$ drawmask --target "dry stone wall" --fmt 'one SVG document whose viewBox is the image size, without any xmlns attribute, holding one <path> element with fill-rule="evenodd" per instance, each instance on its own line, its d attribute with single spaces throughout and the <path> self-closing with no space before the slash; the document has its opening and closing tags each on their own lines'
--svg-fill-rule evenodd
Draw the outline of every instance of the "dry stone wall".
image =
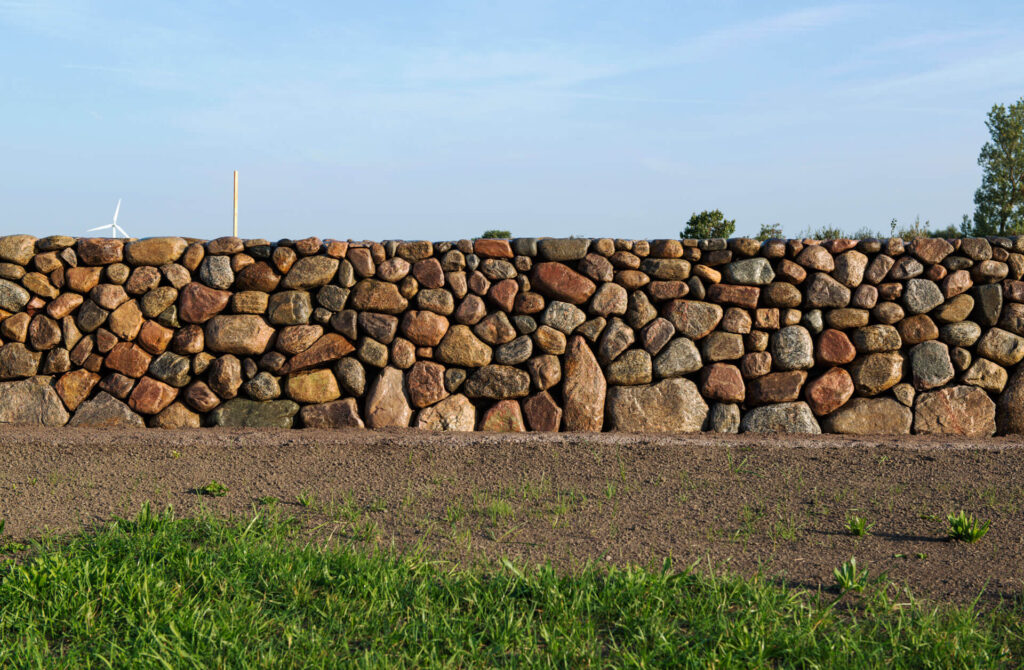
<svg viewBox="0 0 1024 670">
<path fill-rule="evenodd" d="M 986 435 L 1024 432 L 1024 238 L 881 240 L 681 240 L 539 239 L 382 242 L 157 238 L 130 240 L 15 235 L 0 238 L 0 381 L 0 423 L 101 427 L 295 426 L 324 428 L 410 426 L 431 430 L 652 431 L 899 433 Z"/>
</svg>

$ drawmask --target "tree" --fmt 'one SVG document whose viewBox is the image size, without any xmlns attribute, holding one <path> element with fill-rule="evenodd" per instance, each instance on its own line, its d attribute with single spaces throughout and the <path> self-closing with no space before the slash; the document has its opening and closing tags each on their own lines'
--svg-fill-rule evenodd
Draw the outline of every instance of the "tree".
<svg viewBox="0 0 1024 670">
<path fill-rule="evenodd" d="M 680 239 L 723 238 L 729 238 L 735 230 L 735 220 L 726 220 L 722 212 L 718 209 L 711 211 L 704 210 L 700 214 L 694 213 L 687 223 L 684 231 L 680 233 Z"/>
<path fill-rule="evenodd" d="M 783 236 L 783 231 L 780 223 L 776 223 L 774 224 L 761 224 L 760 230 L 756 238 L 758 241 L 765 241 L 771 239 L 781 239 Z"/>
<path fill-rule="evenodd" d="M 482 236 L 483 239 L 509 239 L 511 235 L 510 231 L 493 229 L 484 232 Z"/>
<path fill-rule="evenodd" d="M 982 185 L 975 193 L 974 235 L 1000 235 L 1024 233 L 1024 97 L 1007 108 L 1003 105 L 996 105 L 990 110 L 986 124 L 992 139 L 983 145 L 978 160 L 983 169 Z"/>
</svg>

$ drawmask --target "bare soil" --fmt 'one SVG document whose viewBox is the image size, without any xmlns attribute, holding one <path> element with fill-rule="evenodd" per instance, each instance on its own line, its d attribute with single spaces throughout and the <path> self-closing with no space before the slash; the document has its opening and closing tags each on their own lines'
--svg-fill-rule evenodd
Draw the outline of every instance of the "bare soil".
<svg viewBox="0 0 1024 670">
<path fill-rule="evenodd" d="M 860 565 L 927 600 L 965 603 L 981 595 L 982 605 L 1021 598 L 1024 575 L 1024 447 L 1018 439 L 965 440 L 914 437 L 849 439 L 837 437 L 583 434 L 434 434 L 416 431 L 228 430 L 224 429 L 109 431 L 80 429 L 32 429 L 0 427 L 0 519 L 7 519 L 4 541 L 78 532 L 118 516 L 133 517 L 146 500 L 158 511 L 170 502 L 179 516 L 206 509 L 221 517 L 246 517 L 270 505 L 301 518 L 300 532 L 317 541 L 349 539 L 402 550 L 418 546 L 463 565 L 505 557 L 529 563 L 547 562 L 568 571 L 588 562 L 660 566 L 662 560 L 748 576 L 757 573 L 811 589 L 832 589 L 832 569 L 854 555 Z M 973 545 L 948 540 L 946 515 L 961 508 L 993 523 L 987 536 Z M 856 538 L 844 530 L 848 515 L 859 515 L 874 523 L 869 536 Z M 223 497 L 206 496 L 199 490 L 214 480 L 229 488 Z M 23 551 L 0 559 L 24 558 Z"/>
</svg>

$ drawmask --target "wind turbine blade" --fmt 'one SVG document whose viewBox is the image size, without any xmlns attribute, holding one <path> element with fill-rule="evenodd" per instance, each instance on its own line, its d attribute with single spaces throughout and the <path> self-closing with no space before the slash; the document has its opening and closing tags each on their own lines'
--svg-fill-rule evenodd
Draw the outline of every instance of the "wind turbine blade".
<svg viewBox="0 0 1024 670">
<path fill-rule="evenodd" d="M 130 237 L 129 236 L 124 230 L 123 228 L 116 224 L 113 224 L 113 227 L 118 231 L 126 238 Z"/>
<path fill-rule="evenodd" d="M 119 210 L 121 205 L 122 199 L 119 199 L 116 206 L 113 218 L 113 225 L 116 225 L 117 217 L 118 219 Z"/>
<path fill-rule="evenodd" d="M 100 230 L 106 229 L 111 227 L 111 224 L 106 224 L 108 225 L 105 225 L 89 229 L 88 230 L 87 232 L 95 231 Z"/>
</svg>

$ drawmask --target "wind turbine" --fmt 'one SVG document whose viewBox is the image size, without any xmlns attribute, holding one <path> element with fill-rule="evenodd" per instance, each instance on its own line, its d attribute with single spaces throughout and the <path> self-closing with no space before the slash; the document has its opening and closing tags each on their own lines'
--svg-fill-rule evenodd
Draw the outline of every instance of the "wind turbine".
<svg viewBox="0 0 1024 670">
<path fill-rule="evenodd" d="M 119 199 L 116 206 L 112 223 L 106 225 L 93 228 L 88 231 L 89 232 L 101 230 L 110 228 L 111 232 L 111 237 L 117 239 L 117 233 L 120 232 L 125 238 L 129 237 L 127 233 L 121 227 L 117 225 L 117 219 L 122 200 L 123 199 Z"/>
</svg>

